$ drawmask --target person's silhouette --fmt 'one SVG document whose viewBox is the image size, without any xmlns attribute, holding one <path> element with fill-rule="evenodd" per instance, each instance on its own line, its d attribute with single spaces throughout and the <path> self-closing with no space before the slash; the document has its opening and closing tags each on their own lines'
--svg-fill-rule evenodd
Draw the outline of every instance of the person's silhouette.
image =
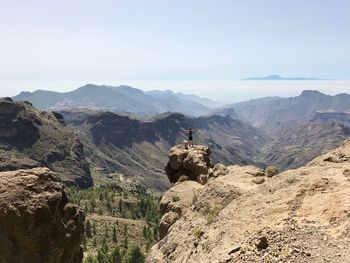
<svg viewBox="0 0 350 263">
<path fill-rule="evenodd" d="M 188 136 L 189 146 L 191 147 L 192 146 L 193 148 L 193 132 L 192 128 L 189 128 L 188 132 Z"/>
</svg>

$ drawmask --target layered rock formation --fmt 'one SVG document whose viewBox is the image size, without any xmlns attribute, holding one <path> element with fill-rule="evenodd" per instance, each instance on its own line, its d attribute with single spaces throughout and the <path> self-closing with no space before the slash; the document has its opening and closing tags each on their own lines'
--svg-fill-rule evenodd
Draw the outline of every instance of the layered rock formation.
<svg viewBox="0 0 350 263">
<path fill-rule="evenodd" d="M 194 181 L 179 182 L 166 193 L 161 202 L 163 215 L 161 229 L 163 239 L 152 248 L 147 262 L 208 262 L 212 263 L 231 262 L 348 262 L 350 251 L 350 141 L 346 141 L 343 146 L 310 162 L 307 166 L 294 170 L 290 170 L 273 177 L 267 177 L 260 169 L 253 166 L 228 166 L 228 174 L 210 178 L 204 186 Z"/>
<path fill-rule="evenodd" d="M 0 172 L 0 263 L 24 263 L 28 262 L 35 263 L 78 263 L 82 261 L 82 250 L 80 246 L 83 237 L 84 225 L 84 216 L 82 211 L 76 206 L 69 203 L 60 178 L 53 172 L 46 168 L 34 168 L 36 169 L 21 170 L 6 172 Z"/>
<path fill-rule="evenodd" d="M 6 99 L 0 99 L 0 171 L 10 171 L 24 168 L 47 167 L 57 172 L 65 183 L 82 187 L 88 187 L 93 185 L 91 176 L 89 166 L 85 159 L 83 151 L 83 147 L 78 138 L 75 134 L 65 127 L 62 115 L 55 113 L 49 113 L 37 110 L 28 102 L 14 102 L 8 98 Z"/>
</svg>

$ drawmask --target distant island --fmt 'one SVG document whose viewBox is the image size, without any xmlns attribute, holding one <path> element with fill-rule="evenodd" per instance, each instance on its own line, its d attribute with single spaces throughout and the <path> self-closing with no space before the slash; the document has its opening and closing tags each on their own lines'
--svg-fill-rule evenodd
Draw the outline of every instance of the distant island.
<svg viewBox="0 0 350 263">
<path fill-rule="evenodd" d="M 279 75 L 273 74 L 275 75 L 271 75 L 263 77 L 256 77 L 243 79 L 246 80 L 324 80 L 326 79 L 312 78 L 294 77 L 283 77 Z"/>
</svg>

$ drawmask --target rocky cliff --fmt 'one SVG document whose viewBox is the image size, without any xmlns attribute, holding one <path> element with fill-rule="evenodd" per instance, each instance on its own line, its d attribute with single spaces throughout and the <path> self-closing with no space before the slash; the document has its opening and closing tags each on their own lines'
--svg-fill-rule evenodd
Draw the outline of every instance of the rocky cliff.
<svg viewBox="0 0 350 263">
<path fill-rule="evenodd" d="M 304 167 L 287 171 L 272 177 L 267 177 L 263 171 L 253 166 L 227 166 L 227 174 L 223 173 L 216 176 L 208 176 L 207 183 L 202 184 L 194 180 L 180 180 L 166 192 L 161 201 L 162 218 L 160 231 L 162 239 L 151 249 L 147 262 L 208 262 L 212 263 L 229 262 L 348 262 L 350 251 L 350 141 L 346 141 L 343 146 L 317 158 Z"/>
<path fill-rule="evenodd" d="M 0 171 L 10 171 L 24 168 L 47 167 L 57 172 L 65 183 L 71 185 L 76 185 L 82 187 L 88 187 L 93 185 L 90 172 L 89 166 L 85 159 L 83 151 L 83 147 L 77 136 L 66 127 L 64 123 L 63 116 L 58 113 L 49 113 L 35 109 L 29 102 L 14 102 L 10 99 L 0 99 Z"/>
<path fill-rule="evenodd" d="M 84 216 L 82 211 L 76 206 L 69 203 L 67 197 L 60 179 L 55 173 L 46 168 L 34 168 L 36 169 L 21 170 L 6 172 L 0 172 L 0 263 L 9 263 L 78 263 L 82 261 L 82 250 L 80 246 L 83 237 L 84 223 Z"/>
</svg>

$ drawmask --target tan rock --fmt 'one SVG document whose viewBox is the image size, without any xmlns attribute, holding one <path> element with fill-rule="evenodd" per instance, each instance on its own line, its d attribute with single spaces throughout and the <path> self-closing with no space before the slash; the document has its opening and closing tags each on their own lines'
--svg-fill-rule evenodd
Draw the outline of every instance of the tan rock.
<svg viewBox="0 0 350 263">
<path fill-rule="evenodd" d="M 258 178 L 254 178 L 252 181 L 253 183 L 258 184 L 263 184 L 265 181 L 265 179 L 261 177 L 256 177 Z"/>
<path fill-rule="evenodd" d="M 324 258 L 333 258 L 337 262 L 348 262 L 348 257 L 350 250 L 348 246 L 349 230 L 350 205 L 349 201 L 350 191 L 349 172 L 350 168 L 350 141 L 339 148 L 323 156 L 317 157 L 305 167 L 287 171 L 267 179 L 259 175 L 260 169 L 252 166 L 240 166 L 236 165 L 227 167 L 228 174 L 208 181 L 205 185 L 195 184 L 201 190 L 191 199 L 188 195 L 186 208 L 180 208 L 181 215 L 169 229 L 165 238 L 153 246 L 147 259 L 148 262 L 177 262 L 200 263 L 223 262 L 228 259 L 232 262 L 296 262 L 318 262 Z M 193 191 L 188 181 L 174 186 L 167 193 L 187 195 Z M 178 208 L 181 201 L 177 201 L 166 207 Z M 328 156 L 336 155 L 338 162 L 330 162 Z M 241 244 L 239 252 L 232 252 L 235 244 Z M 255 180 L 268 179 L 264 184 L 256 184 Z M 300 251 L 297 253 L 289 253 L 289 251 Z M 203 235 L 194 235 L 200 231 Z M 285 250 L 289 254 L 283 254 Z"/>
<path fill-rule="evenodd" d="M 219 163 L 215 165 L 213 169 L 213 176 L 215 177 L 222 176 L 228 174 L 229 171 L 228 170 L 225 165 L 224 165 L 220 163 Z"/>
<path fill-rule="evenodd" d="M 197 182 L 191 181 L 185 181 L 180 184 L 176 185 L 166 192 L 163 196 L 160 203 L 160 211 L 163 216 L 162 217 L 160 223 L 160 237 L 161 239 L 165 237 L 170 226 L 174 224 L 176 220 L 189 210 L 197 196 L 199 191 L 203 186 Z"/>
<path fill-rule="evenodd" d="M 180 177 L 184 175 L 188 177 L 189 180 L 198 181 L 198 177 L 201 175 L 207 175 L 211 164 L 209 157 L 211 153 L 209 147 L 205 146 L 197 146 L 186 149 L 181 145 L 177 145 L 170 150 L 169 160 L 165 168 L 166 173 L 171 183 L 175 183 L 179 181 Z"/>
</svg>

